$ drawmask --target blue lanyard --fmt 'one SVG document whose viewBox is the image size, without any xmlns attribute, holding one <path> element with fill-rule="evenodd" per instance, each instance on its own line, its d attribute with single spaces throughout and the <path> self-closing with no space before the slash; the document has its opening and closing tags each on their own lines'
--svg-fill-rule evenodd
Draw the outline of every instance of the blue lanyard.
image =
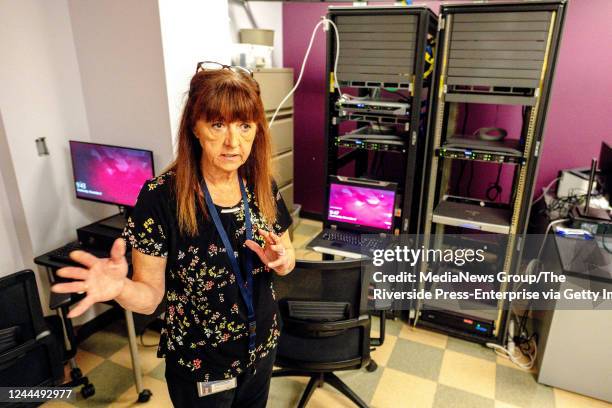
<svg viewBox="0 0 612 408">
<path fill-rule="evenodd" d="M 252 256 L 251 251 L 247 249 L 245 258 L 246 270 L 246 281 L 245 283 L 236 257 L 228 236 L 221 222 L 219 215 L 208 190 L 205 180 L 202 180 L 202 187 L 208 209 L 225 248 L 242 297 L 247 307 L 248 314 L 249 352 L 251 363 L 255 358 L 256 327 L 255 312 L 253 302 L 253 287 Z M 238 175 L 244 210 L 246 234 L 246 240 L 253 240 L 252 224 L 247 194 L 240 175 Z"/>
</svg>

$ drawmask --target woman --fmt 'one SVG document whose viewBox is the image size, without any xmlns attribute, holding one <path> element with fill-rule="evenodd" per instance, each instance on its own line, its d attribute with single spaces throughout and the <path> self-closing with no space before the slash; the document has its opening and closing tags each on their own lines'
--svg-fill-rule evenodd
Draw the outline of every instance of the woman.
<svg viewBox="0 0 612 408">
<path fill-rule="evenodd" d="M 271 156 L 270 137 L 258 86 L 251 73 L 233 67 L 200 63 L 191 83 L 179 130 L 177 158 L 165 173 L 145 183 L 122 235 L 132 249 L 133 278 L 128 280 L 124 239 L 114 242 L 110 259 L 100 259 L 81 251 L 72 252 L 71 257 L 84 266 L 59 269 L 58 275 L 76 280 L 53 286 L 55 292 L 87 292 L 87 296 L 70 312 L 69 317 L 79 316 L 94 303 L 114 299 L 125 308 L 139 313 L 152 314 L 164 297 L 167 303 L 164 323 L 157 356 L 166 357 L 166 379 L 173 404 L 178 407 L 265 407 L 279 332 L 278 307 L 275 301 L 270 270 L 280 275 L 288 274 L 295 266 L 295 254 L 287 231 L 291 218 L 271 176 Z"/>
</svg>

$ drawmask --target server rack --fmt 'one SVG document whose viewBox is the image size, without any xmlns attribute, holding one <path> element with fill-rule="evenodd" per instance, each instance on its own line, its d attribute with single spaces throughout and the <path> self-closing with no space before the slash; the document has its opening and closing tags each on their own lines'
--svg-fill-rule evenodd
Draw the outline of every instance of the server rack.
<svg viewBox="0 0 612 408">
<path fill-rule="evenodd" d="M 424 202 L 423 222 L 424 244 L 427 249 L 445 247 L 445 235 L 476 228 L 493 236 L 502 248 L 497 270 L 512 274 L 519 268 L 542 144 L 544 126 L 567 1 L 546 1 L 535 3 L 524 3 L 445 5 L 440 8 L 435 76 L 435 96 L 431 112 L 431 131 L 427 171 L 432 177 Z M 508 314 L 506 301 L 500 300 L 488 308 L 481 305 L 468 312 L 463 308 L 434 306 L 426 301 L 418 302 L 415 315 L 418 323 L 461 337 L 480 342 L 492 341 L 503 342 Z M 481 149 L 483 142 L 454 134 L 460 127 L 460 107 L 467 109 L 475 104 L 510 105 L 522 108 L 522 124 L 519 139 L 488 143 L 487 149 Z M 510 199 L 504 206 L 469 197 L 458 197 L 451 184 L 457 166 L 452 164 L 463 161 L 486 162 L 513 167 Z M 483 206 L 494 208 L 491 212 L 497 220 L 485 222 L 479 218 Z M 421 274 L 433 269 L 432 265 L 422 262 L 420 270 Z M 508 291 L 508 284 L 501 284 L 498 290 Z M 451 216 L 457 214 L 472 214 L 464 217 Z"/>
<path fill-rule="evenodd" d="M 419 213 L 423 190 L 423 168 L 426 151 L 428 106 L 433 74 L 433 45 L 437 28 L 437 18 L 429 9 L 422 7 L 397 6 L 339 7 L 331 6 L 326 16 L 337 25 L 340 40 L 338 72 L 333 72 L 336 53 L 336 39 L 331 26 L 328 31 L 327 44 L 325 119 L 325 144 L 326 148 L 325 167 L 325 182 L 329 184 L 329 176 L 340 174 L 345 166 L 354 166 L 353 176 L 398 182 L 399 206 L 395 211 L 397 231 L 417 233 L 421 217 Z M 407 102 L 410 106 L 406 114 L 393 116 L 372 112 L 343 114 L 337 105 L 340 95 L 334 85 L 337 80 L 342 93 L 353 92 L 354 96 L 381 95 Z M 366 126 L 384 128 L 388 132 L 401 136 L 401 145 L 385 143 L 371 143 L 361 140 L 342 140 L 344 126 L 359 128 Z M 389 163 L 390 159 L 396 170 L 382 175 L 367 170 L 376 163 Z M 327 196 L 324 209 L 327 210 Z M 429 50 L 431 57 L 425 55 Z"/>
</svg>

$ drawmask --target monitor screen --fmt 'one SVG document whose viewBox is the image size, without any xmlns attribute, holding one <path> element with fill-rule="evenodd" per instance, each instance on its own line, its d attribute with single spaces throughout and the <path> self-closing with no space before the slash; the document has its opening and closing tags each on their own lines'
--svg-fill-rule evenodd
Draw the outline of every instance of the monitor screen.
<svg viewBox="0 0 612 408">
<path fill-rule="evenodd" d="M 612 147 L 607 142 L 602 142 L 600 153 L 599 162 L 599 166 L 601 175 L 603 179 L 603 183 L 605 192 L 609 194 L 612 199 Z"/>
<path fill-rule="evenodd" d="M 153 156 L 151 151 L 145 150 L 75 141 L 70 141 L 70 147 L 76 193 L 77 198 L 90 200 L 130 207 L 134 206 L 141 188 L 146 180 L 154 176 Z"/>
<path fill-rule="evenodd" d="M 395 196 L 395 191 L 367 187 L 363 187 L 352 185 L 330 183 L 329 201 L 328 210 L 328 220 L 373 228 L 386 231 L 391 231 L 393 224 Z"/>
<path fill-rule="evenodd" d="M 600 151 L 599 162 L 599 167 L 603 175 L 612 175 L 612 147 L 607 142 L 602 142 Z"/>
</svg>

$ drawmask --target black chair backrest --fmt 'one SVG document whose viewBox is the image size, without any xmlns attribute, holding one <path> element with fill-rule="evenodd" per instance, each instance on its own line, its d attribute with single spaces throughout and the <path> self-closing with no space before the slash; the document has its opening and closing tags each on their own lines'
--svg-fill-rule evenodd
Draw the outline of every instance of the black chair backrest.
<svg viewBox="0 0 612 408">
<path fill-rule="evenodd" d="M 339 261 L 307 261 L 297 260 L 295 269 L 288 275 L 281 277 L 275 276 L 274 287 L 280 310 L 282 327 L 276 359 L 276 364 L 280 367 L 312 370 L 324 372 L 337 370 L 358 368 L 369 361 L 369 317 L 361 315 L 367 303 L 367 289 L 362 286 L 361 262 L 357 260 Z"/>
<path fill-rule="evenodd" d="M 274 290 L 282 312 L 287 313 L 289 308 L 293 306 L 290 302 L 303 301 L 314 301 L 327 306 L 322 308 L 321 312 L 330 311 L 329 316 L 323 315 L 318 319 L 314 315 L 310 320 L 320 320 L 318 321 L 333 320 L 329 317 L 338 311 L 341 305 L 346 305 L 346 314 L 342 318 L 355 318 L 363 312 L 367 303 L 367 286 L 364 291 L 362 281 L 361 260 L 331 261 L 315 261 L 297 260 L 295 269 L 289 274 L 281 277 L 275 275 Z"/>
<path fill-rule="evenodd" d="M 35 276 L 33 270 L 25 270 L 0 278 L 0 329 L 5 329 L 13 327 L 19 327 L 19 336 L 21 341 L 34 339 L 41 333 L 47 330 L 42 311 Z"/>
</svg>

